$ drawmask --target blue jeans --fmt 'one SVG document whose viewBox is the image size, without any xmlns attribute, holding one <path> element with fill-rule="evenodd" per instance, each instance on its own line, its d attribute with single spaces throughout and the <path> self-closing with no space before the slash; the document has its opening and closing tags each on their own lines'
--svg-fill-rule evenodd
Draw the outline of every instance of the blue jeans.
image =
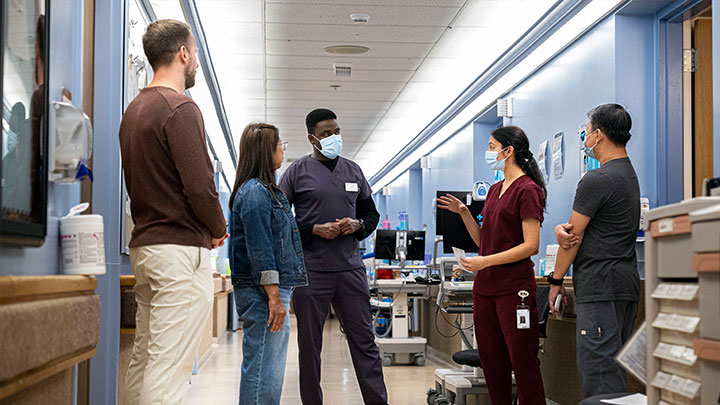
<svg viewBox="0 0 720 405">
<path fill-rule="evenodd" d="M 293 289 L 289 288 L 280 288 L 280 294 L 282 301 L 288 312 L 280 332 L 272 333 L 267 325 L 268 317 L 268 305 L 265 293 L 255 286 L 251 287 L 234 287 L 237 314 L 243 321 L 243 357 L 239 399 L 239 405 L 268 405 L 279 404 L 282 391 L 290 330 L 289 323 L 289 303 Z"/>
</svg>

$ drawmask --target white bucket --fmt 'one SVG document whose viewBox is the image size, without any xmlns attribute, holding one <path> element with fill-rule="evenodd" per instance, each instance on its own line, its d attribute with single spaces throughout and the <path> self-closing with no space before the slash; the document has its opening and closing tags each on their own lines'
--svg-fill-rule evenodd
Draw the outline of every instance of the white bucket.
<svg viewBox="0 0 720 405">
<path fill-rule="evenodd" d="M 60 221 L 60 234 L 64 268 L 64 274 L 83 275 L 101 275 L 106 273 L 103 217 L 99 215 L 79 215 L 62 217 Z"/>
</svg>

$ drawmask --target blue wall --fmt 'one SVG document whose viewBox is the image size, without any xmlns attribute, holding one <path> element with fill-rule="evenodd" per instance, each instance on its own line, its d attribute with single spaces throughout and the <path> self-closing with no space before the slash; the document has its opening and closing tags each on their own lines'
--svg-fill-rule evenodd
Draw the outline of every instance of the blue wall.
<svg viewBox="0 0 720 405">
<path fill-rule="evenodd" d="M 61 100 L 63 86 L 73 94 L 73 104 L 79 107 L 82 103 L 82 84 L 80 75 L 82 59 L 76 48 L 82 49 L 81 42 L 81 10 L 69 0 L 53 0 L 51 4 L 50 34 L 49 89 L 50 100 L 57 101 Z M 61 273 L 61 253 L 59 245 L 59 218 L 66 214 L 70 208 L 80 202 L 80 184 L 57 184 L 50 182 L 48 186 L 48 214 L 47 235 L 44 244 L 38 248 L 22 248 L 0 245 L 0 256 L 3 262 L 0 266 L 0 275 L 51 275 Z"/>
<path fill-rule="evenodd" d="M 111 1 L 109 2 L 96 2 L 95 15 L 95 83 L 94 114 L 95 136 L 94 170 L 96 181 L 93 188 L 93 199 L 94 213 L 103 215 L 107 231 L 105 235 L 107 274 L 98 278 L 98 287 L 96 292 L 101 298 L 101 318 L 100 341 L 98 345 L 98 355 L 91 359 L 90 372 L 90 404 L 114 404 L 117 400 L 118 367 L 119 357 L 120 297 L 120 287 L 119 282 L 121 273 L 130 273 L 127 257 L 120 255 L 120 172 L 121 168 L 118 133 L 122 110 L 123 69 L 125 65 L 123 44 L 124 32 L 124 1 Z"/>
<path fill-rule="evenodd" d="M 541 141 L 551 141 L 555 133 L 562 131 L 565 135 L 564 177 L 555 181 L 549 161 L 548 206 L 541 234 L 541 255 L 546 244 L 554 243 L 553 226 L 569 220 L 575 190 L 580 177 L 581 152 L 578 130 L 587 120 L 587 111 L 601 103 L 616 102 L 626 106 L 633 118 L 633 137 L 628 146 L 628 152 L 638 174 L 642 195 L 650 198 L 652 206 L 657 206 L 657 156 L 655 98 L 656 64 L 654 16 L 625 16 L 618 15 L 607 19 L 506 95 L 513 99 L 513 118 L 503 120 L 503 124 L 521 126 L 529 137 L 532 151 L 536 156 Z M 484 117 L 451 138 L 431 153 L 431 170 L 422 170 L 422 199 L 421 212 L 423 223 L 428 223 L 428 241 L 435 240 L 432 205 L 436 190 L 470 190 L 475 180 L 493 181 L 494 173 L 485 165 L 484 156 L 491 131 L 499 125 L 490 117 Z M 406 172 L 392 183 L 394 196 L 381 213 L 388 213 L 391 219 L 396 218 L 398 211 L 414 207 L 407 197 L 413 192 L 407 187 L 410 173 Z M 431 252 L 432 246 L 429 242 L 426 251 Z M 403 204 L 399 198 L 406 198 Z"/>
<path fill-rule="evenodd" d="M 523 128 L 529 138 L 532 152 L 536 155 L 541 141 L 549 140 L 548 158 L 551 158 L 552 140 L 556 133 L 562 131 L 565 136 L 564 143 L 565 153 L 563 178 L 555 180 L 550 161 L 548 165 L 549 182 L 547 186 L 547 210 L 541 232 L 540 252 L 544 253 L 546 245 L 555 243 L 553 232 L 554 226 L 569 220 L 575 190 L 580 177 L 580 142 L 577 133 L 579 127 L 587 121 L 586 112 L 595 105 L 615 101 L 615 65 L 614 42 L 615 21 L 610 19 L 597 27 L 509 94 L 513 101 L 513 117 L 505 123 Z"/>
</svg>

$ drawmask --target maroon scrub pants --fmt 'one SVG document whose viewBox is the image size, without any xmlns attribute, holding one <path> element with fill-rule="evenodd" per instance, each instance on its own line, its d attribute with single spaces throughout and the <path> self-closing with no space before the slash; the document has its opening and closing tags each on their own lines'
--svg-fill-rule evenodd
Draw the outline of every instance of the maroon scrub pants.
<svg viewBox="0 0 720 405">
<path fill-rule="evenodd" d="M 531 291 L 525 302 L 530 308 L 531 316 L 530 329 L 518 329 L 516 319 L 516 307 L 521 304 L 521 298 L 516 294 L 490 296 L 474 294 L 474 323 L 478 350 L 489 392 L 493 405 L 510 405 L 512 401 L 512 382 L 511 371 L 515 372 L 519 405 L 545 405 L 546 403 L 541 373 L 537 357 L 539 348 L 538 314 L 535 291 Z"/>
</svg>

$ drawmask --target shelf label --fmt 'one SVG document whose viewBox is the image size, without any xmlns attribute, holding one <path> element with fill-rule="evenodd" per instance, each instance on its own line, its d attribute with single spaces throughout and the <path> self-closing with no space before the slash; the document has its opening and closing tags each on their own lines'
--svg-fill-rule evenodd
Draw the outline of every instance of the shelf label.
<svg viewBox="0 0 720 405">
<path fill-rule="evenodd" d="M 667 218 L 669 219 L 665 219 L 658 221 L 658 229 L 659 233 L 669 233 L 673 232 L 674 228 L 674 220 L 671 218 Z"/>
</svg>

